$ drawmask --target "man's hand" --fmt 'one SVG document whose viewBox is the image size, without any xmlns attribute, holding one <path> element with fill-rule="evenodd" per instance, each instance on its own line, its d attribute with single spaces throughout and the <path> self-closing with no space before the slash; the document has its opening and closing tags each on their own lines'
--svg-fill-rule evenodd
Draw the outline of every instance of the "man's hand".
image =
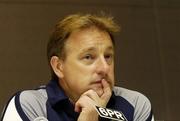
<svg viewBox="0 0 180 121">
<path fill-rule="evenodd" d="M 100 107 L 106 107 L 107 104 L 112 94 L 112 91 L 110 86 L 107 81 L 103 79 L 102 81 L 103 89 L 103 94 L 101 96 L 97 96 L 99 95 L 93 90 L 89 90 L 82 94 L 78 101 L 75 104 L 75 110 L 76 112 L 80 112 L 80 114 L 78 120 L 79 121 L 98 121 L 98 114 L 96 110 L 95 109 L 95 105 L 99 106 Z"/>
</svg>

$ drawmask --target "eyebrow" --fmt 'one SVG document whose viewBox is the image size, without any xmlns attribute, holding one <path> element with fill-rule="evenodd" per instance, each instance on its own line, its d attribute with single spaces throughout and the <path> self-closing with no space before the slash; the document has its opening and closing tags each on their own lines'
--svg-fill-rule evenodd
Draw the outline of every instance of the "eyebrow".
<svg viewBox="0 0 180 121">
<path fill-rule="evenodd" d="M 114 47 L 112 46 L 110 46 L 106 49 L 110 50 L 114 50 Z"/>
<path fill-rule="evenodd" d="M 82 49 L 81 50 L 80 54 L 91 51 L 94 51 L 98 50 L 94 47 L 91 47 Z M 112 50 L 115 49 L 111 46 L 110 46 L 105 50 Z"/>
</svg>

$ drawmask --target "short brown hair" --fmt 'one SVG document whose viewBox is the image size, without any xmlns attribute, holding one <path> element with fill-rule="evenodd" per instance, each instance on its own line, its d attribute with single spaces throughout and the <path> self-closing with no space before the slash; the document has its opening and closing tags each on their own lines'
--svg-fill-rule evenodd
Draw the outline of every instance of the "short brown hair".
<svg viewBox="0 0 180 121">
<path fill-rule="evenodd" d="M 57 56 L 62 59 L 65 59 L 66 54 L 64 49 L 65 45 L 67 39 L 73 31 L 78 30 L 84 29 L 86 28 L 95 27 L 103 31 L 106 31 L 110 35 L 113 42 L 114 44 L 113 33 L 120 31 L 119 30 L 119 26 L 113 21 L 113 17 L 104 15 L 104 14 L 99 15 L 87 14 L 73 14 L 66 17 L 62 20 L 57 23 L 50 37 L 49 41 L 47 45 L 47 54 L 48 62 L 50 62 L 52 56 Z M 56 77 L 57 80 L 57 78 L 53 71 L 52 72 L 52 78 Z"/>
</svg>

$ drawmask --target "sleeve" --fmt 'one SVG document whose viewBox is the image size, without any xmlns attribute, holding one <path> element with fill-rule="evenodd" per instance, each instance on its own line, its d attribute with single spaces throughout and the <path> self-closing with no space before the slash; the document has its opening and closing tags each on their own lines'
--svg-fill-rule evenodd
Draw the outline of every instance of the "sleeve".
<svg viewBox="0 0 180 121">
<path fill-rule="evenodd" d="M 29 91 L 25 91 L 17 93 L 16 95 L 11 98 L 5 109 L 1 120 L 4 121 L 40 121 L 41 119 L 46 119 L 46 101 L 42 95 L 42 94 L 37 91 L 32 91 L 33 90 Z M 44 121 L 46 120 L 42 120 Z"/>
<path fill-rule="evenodd" d="M 151 103 L 147 97 L 141 93 L 137 91 L 131 90 L 125 88 L 119 87 L 114 87 L 114 89 L 113 90 L 116 96 L 120 96 L 122 97 L 133 106 L 133 121 L 154 121 L 154 117 L 153 115 Z"/>
<path fill-rule="evenodd" d="M 139 93 L 136 100 L 134 115 L 134 121 L 154 121 L 154 115 L 153 117 L 152 107 L 150 102 L 148 98 L 142 94 L 140 93 Z"/>
</svg>

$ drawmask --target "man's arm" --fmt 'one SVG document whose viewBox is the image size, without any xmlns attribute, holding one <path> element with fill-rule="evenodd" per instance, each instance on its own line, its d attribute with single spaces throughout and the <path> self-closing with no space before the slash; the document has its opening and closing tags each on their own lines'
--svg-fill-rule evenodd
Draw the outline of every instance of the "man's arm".
<svg viewBox="0 0 180 121">
<path fill-rule="evenodd" d="M 100 98 L 97 93 L 93 90 L 89 90 L 87 91 L 83 94 L 82 95 L 76 103 L 75 106 L 75 110 L 76 112 L 80 112 L 80 114 L 78 120 L 79 121 L 98 121 L 98 114 L 95 108 L 95 104 L 96 105 L 100 107 L 106 107 L 107 104 L 112 94 L 112 91 L 108 83 L 104 79 L 102 82 L 103 88 L 103 92 L 104 92 Z"/>
</svg>

